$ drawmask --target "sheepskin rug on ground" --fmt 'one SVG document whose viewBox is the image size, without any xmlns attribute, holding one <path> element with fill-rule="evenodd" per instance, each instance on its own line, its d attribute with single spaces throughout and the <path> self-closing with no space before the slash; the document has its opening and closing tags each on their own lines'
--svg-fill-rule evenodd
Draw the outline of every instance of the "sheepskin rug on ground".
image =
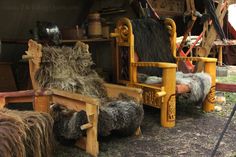
<svg viewBox="0 0 236 157">
<path fill-rule="evenodd" d="M 52 157 L 53 155 L 54 142 L 54 138 L 52 130 L 53 126 L 53 119 L 49 114 L 30 111 L 17 111 L 5 109 L 1 109 L 0 112 L 0 157 Z"/>
<path fill-rule="evenodd" d="M 132 98 L 122 95 L 117 99 L 108 98 L 106 89 L 104 85 L 104 82 L 92 68 L 93 63 L 88 45 L 81 42 L 77 42 L 74 48 L 66 47 L 59 48 L 55 47 L 43 47 L 42 63 L 35 77 L 39 84 L 43 88 L 54 88 L 77 93 L 95 98 L 99 98 L 101 100 L 101 104 L 99 113 L 98 128 L 99 135 L 104 136 L 110 135 L 114 130 L 122 134 L 127 135 L 134 133 L 141 123 L 143 118 L 143 110 L 142 105 L 135 102 Z M 83 111 L 77 112 L 69 111 L 62 107 L 62 108 L 57 104 L 51 107 L 53 112 L 52 114 L 55 120 L 54 129 L 55 133 L 58 139 L 63 139 L 63 138 L 71 140 L 77 139 L 84 135 L 80 128 L 81 125 L 87 123 L 86 115 Z"/>
</svg>

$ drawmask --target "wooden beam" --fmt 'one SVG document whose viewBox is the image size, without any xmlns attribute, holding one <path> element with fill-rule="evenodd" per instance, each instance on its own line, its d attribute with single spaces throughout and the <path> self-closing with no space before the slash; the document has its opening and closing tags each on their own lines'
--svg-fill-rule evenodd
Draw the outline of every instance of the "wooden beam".
<svg viewBox="0 0 236 157">
<path fill-rule="evenodd" d="M 85 110 L 86 112 L 86 105 L 85 101 L 81 101 L 69 98 L 63 96 L 53 95 L 52 98 L 52 103 L 60 104 L 60 105 L 64 106 L 69 109 L 72 110 L 74 110 L 78 112 L 82 110 Z"/>
<path fill-rule="evenodd" d="M 111 97 L 118 97 L 120 93 L 124 93 L 135 98 L 137 102 L 142 102 L 142 89 L 138 88 L 129 87 L 117 85 L 111 84 L 106 83 L 105 85 L 107 90 L 108 96 Z"/>
<path fill-rule="evenodd" d="M 6 97 L 5 100 L 6 104 L 11 103 L 18 103 L 33 102 L 34 101 L 34 97 L 32 96 L 23 96 L 19 97 Z"/>
<path fill-rule="evenodd" d="M 0 97 L 19 97 L 30 96 L 34 96 L 34 90 L 26 90 L 24 91 L 7 92 L 2 92 L 0 93 Z"/>
<path fill-rule="evenodd" d="M 236 84 L 232 84 L 220 83 L 216 83 L 216 89 L 217 91 L 232 92 L 236 92 Z"/>
<path fill-rule="evenodd" d="M 100 100 L 95 98 L 93 98 L 79 94 L 66 91 L 64 91 L 56 89 L 49 89 L 53 92 L 53 96 L 60 96 L 65 98 L 66 99 L 70 99 L 76 101 L 86 102 L 92 104 L 98 105 L 100 102 Z"/>
</svg>

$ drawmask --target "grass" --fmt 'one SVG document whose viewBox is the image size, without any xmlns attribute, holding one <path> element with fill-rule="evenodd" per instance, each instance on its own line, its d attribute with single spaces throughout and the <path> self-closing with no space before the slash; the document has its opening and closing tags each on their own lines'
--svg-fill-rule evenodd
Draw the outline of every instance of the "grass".
<svg viewBox="0 0 236 157">
<path fill-rule="evenodd" d="M 230 75 L 227 77 L 217 77 L 217 82 L 228 83 L 235 83 L 236 85 L 236 75 Z"/>
<path fill-rule="evenodd" d="M 226 98 L 226 102 L 220 104 L 218 103 L 215 105 L 222 106 L 222 111 L 217 113 L 217 115 L 221 116 L 222 117 L 227 117 L 231 112 L 233 107 L 236 102 L 236 93 L 226 92 L 218 92 L 215 94 L 223 96 Z M 217 82 L 226 83 L 232 83 L 236 84 L 236 75 L 229 75 L 226 77 L 217 77 Z"/>
<path fill-rule="evenodd" d="M 226 77 L 217 77 L 217 82 L 226 83 L 232 83 L 236 84 L 236 75 L 230 75 Z M 236 103 L 236 93 L 225 92 L 221 92 L 225 97 L 228 103 Z"/>
</svg>

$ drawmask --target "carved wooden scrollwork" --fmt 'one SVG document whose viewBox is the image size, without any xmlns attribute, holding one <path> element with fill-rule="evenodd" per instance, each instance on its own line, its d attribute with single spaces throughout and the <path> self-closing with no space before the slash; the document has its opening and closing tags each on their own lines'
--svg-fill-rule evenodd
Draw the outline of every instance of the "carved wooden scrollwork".
<svg viewBox="0 0 236 157">
<path fill-rule="evenodd" d="M 214 86 L 212 86 L 209 93 L 208 93 L 207 97 L 207 101 L 210 103 L 214 104 L 215 102 L 215 97 L 216 87 Z"/>
<path fill-rule="evenodd" d="M 176 95 L 174 94 L 170 96 L 168 101 L 167 104 L 167 112 L 168 110 L 167 115 L 167 120 L 170 121 L 175 121 L 176 117 Z"/>
</svg>

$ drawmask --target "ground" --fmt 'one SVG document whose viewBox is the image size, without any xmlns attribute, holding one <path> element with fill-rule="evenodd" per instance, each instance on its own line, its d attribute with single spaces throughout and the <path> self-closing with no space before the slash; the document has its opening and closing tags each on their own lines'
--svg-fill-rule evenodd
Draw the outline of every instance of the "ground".
<svg viewBox="0 0 236 157">
<path fill-rule="evenodd" d="M 216 104 L 223 107 L 222 111 L 217 111 L 210 113 L 203 113 L 199 107 L 178 106 L 177 111 L 177 117 L 176 126 L 170 129 L 161 127 L 160 124 L 160 114 L 159 110 L 151 108 L 145 108 L 145 117 L 141 126 L 142 134 L 141 136 L 123 137 L 119 137 L 114 135 L 109 137 L 99 139 L 100 143 L 100 151 L 99 156 L 102 157 L 156 157 L 171 156 L 201 157 L 210 156 L 210 155 L 229 116 L 236 101 L 236 93 L 217 93 L 226 97 L 226 102 L 222 104 Z M 222 141 L 216 154 L 216 156 L 220 156 L 224 157 L 231 156 L 236 156 L 236 114 L 232 120 L 228 129 L 224 136 Z M 66 147 L 58 144 L 55 157 L 83 157 L 89 156 L 82 150 L 72 147 Z M 225 78 L 218 78 L 219 81 L 226 82 L 236 82 L 236 76 L 232 76 Z"/>
</svg>

